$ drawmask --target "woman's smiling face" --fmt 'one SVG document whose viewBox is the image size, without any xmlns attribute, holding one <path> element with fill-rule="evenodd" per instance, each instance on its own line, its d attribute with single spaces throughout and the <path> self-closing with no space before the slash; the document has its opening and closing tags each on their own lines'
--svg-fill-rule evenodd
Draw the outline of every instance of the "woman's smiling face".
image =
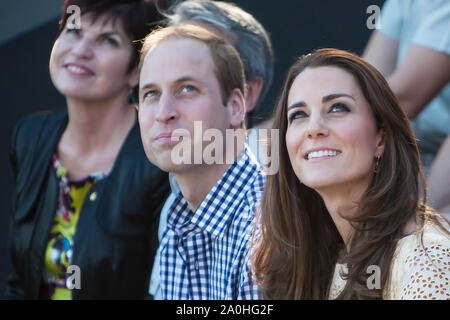
<svg viewBox="0 0 450 320">
<path fill-rule="evenodd" d="M 358 84 L 352 75 L 340 68 L 332 66 L 323 66 L 312 68 L 307 68 L 296 77 L 289 91 L 287 107 L 288 127 L 286 133 L 286 145 L 291 163 L 295 173 L 301 183 L 318 191 L 325 188 L 340 186 L 350 186 L 361 183 L 368 184 L 374 168 L 374 158 L 381 156 L 383 149 L 381 132 L 377 128 L 373 113 Z"/>
<path fill-rule="evenodd" d="M 128 93 L 131 87 L 137 84 L 137 73 L 128 71 L 132 53 L 132 45 L 131 40 L 126 34 L 119 19 L 114 22 L 105 14 L 99 16 L 94 22 L 91 14 L 87 13 L 81 17 L 81 29 L 70 29 L 66 26 L 56 41 L 51 54 L 50 65 L 51 78 L 56 88 L 67 97 L 89 100 L 98 100 L 111 99 L 120 94 Z"/>
</svg>

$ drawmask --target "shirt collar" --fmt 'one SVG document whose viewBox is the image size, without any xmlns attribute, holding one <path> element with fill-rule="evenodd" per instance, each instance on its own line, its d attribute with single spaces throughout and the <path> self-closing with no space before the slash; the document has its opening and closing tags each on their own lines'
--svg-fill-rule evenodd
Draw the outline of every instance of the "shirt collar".
<svg viewBox="0 0 450 320">
<path fill-rule="evenodd" d="M 186 235 L 188 233 L 201 231 L 202 230 L 212 234 L 215 237 L 219 236 L 226 227 L 229 221 L 233 216 L 237 208 L 242 201 L 242 197 L 252 185 L 257 176 L 261 174 L 258 163 L 254 161 L 254 157 L 246 147 L 232 165 L 227 170 L 210 191 L 195 212 L 190 209 L 186 200 L 179 191 L 176 199 L 172 205 L 168 219 L 168 224 L 173 226 L 175 229 L 179 229 L 177 233 Z"/>
</svg>

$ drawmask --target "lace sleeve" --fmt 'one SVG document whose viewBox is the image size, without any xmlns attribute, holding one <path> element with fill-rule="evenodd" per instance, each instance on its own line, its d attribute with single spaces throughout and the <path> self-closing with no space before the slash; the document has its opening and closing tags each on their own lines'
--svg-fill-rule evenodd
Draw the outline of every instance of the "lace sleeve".
<svg viewBox="0 0 450 320">
<path fill-rule="evenodd" d="M 437 241 L 426 242 L 423 247 L 419 242 L 407 257 L 403 267 L 405 272 L 402 280 L 403 284 L 399 285 L 400 291 L 398 295 L 399 299 L 439 299 L 450 300 L 450 248 L 449 239 L 441 239 Z"/>
</svg>

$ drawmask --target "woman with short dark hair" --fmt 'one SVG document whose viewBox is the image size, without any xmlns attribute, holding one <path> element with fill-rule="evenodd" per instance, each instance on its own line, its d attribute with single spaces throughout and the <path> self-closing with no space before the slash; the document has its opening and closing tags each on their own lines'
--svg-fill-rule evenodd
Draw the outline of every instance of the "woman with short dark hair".
<svg viewBox="0 0 450 320">
<path fill-rule="evenodd" d="M 67 0 L 65 4 L 58 37 L 51 52 L 50 65 L 51 79 L 59 92 L 65 96 L 68 110 L 61 113 L 53 112 L 24 117 L 15 128 L 11 149 L 11 164 L 15 178 L 14 213 L 10 234 L 10 250 L 13 269 L 8 280 L 7 297 L 20 299 L 140 299 L 146 296 L 154 254 L 157 247 L 157 226 L 160 207 L 169 191 L 166 174 L 148 162 L 142 147 L 135 106 L 138 77 L 137 70 L 140 42 L 160 18 L 155 1 Z M 67 9 L 75 4 L 80 10 L 81 16 L 69 18 Z"/>
</svg>

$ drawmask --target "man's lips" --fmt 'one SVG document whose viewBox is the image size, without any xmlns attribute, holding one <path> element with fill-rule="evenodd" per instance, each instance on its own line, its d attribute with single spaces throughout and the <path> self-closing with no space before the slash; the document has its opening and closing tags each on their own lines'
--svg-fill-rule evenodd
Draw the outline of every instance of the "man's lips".
<svg viewBox="0 0 450 320">
<path fill-rule="evenodd" d="M 154 138 L 154 141 L 161 144 L 176 144 L 184 139 L 183 138 L 182 136 L 173 136 L 172 133 L 164 133 L 159 135 Z"/>
</svg>

